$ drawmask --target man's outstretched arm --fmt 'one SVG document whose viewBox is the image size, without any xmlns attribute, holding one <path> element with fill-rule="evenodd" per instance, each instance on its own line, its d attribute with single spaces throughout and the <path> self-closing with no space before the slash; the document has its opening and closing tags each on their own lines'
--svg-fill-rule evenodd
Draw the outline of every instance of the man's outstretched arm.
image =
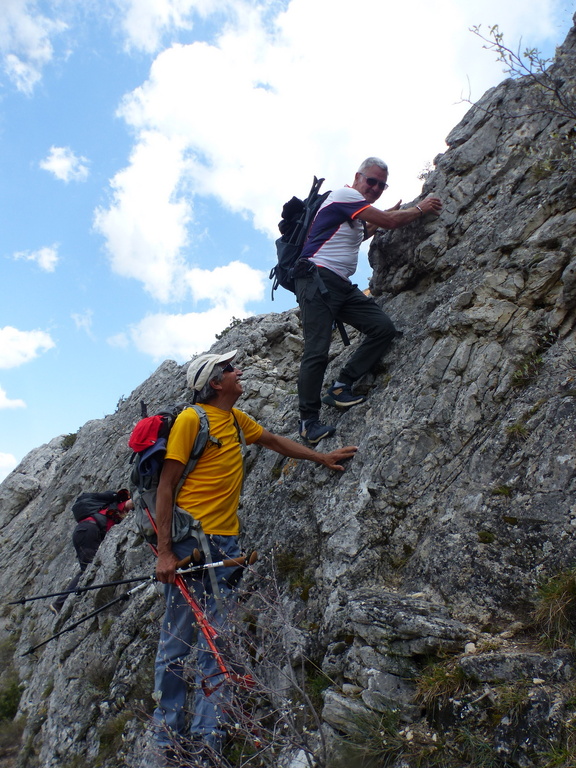
<svg viewBox="0 0 576 768">
<path fill-rule="evenodd" d="M 320 453 L 292 440 L 269 432 L 264 430 L 257 444 L 274 451 L 284 456 L 292 458 L 312 461 L 323 465 L 331 469 L 338 471 L 345 471 L 341 462 L 353 457 L 357 450 L 357 446 L 349 446 L 337 449 L 329 453 Z"/>
<path fill-rule="evenodd" d="M 358 214 L 358 218 L 377 228 L 390 229 L 394 229 L 399 228 L 411 223 L 426 214 L 431 213 L 439 216 L 442 206 L 441 199 L 431 196 L 421 201 L 417 205 L 403 209 L 399 209 L 398 205 L 391 209 L 387 210 L 381 210 L 371 206 L 363 210 Z"/>
</svg>

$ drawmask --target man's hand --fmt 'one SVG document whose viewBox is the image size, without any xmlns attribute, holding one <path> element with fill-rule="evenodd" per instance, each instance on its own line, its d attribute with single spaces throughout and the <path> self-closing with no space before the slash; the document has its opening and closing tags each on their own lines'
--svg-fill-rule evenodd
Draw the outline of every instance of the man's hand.
<svg viewBox="0 0 576 768">
<path fill-rule="evenodd" d="M 422 201 L 410 207 L 401 209 L 397 205 L 390 209 L 386 210 L 381 210 L 374 207 L 370 206 L 360 211 L 357 217 L 367 223 L 371 229 L 379 228 L 392 230 L 403 227 L 415 221 L 428 213 L 439 215 L 442 207 L 442 201 L 437 197 L 430 196 Z"/>
<path fill-rule="evenodd" d="M 175 577 L 176 566 L 178 562 L 178 559 L 172 551 L 169 551 L 158 555 L 156 566 L 156 576 L 158 580 L 163 583 L 174 583 Z"/>
<path fill-rule="evenodd" d="M 424 214 L 428 213 L 432 213 L 439 216 L 442 207 L 442 203 L 440 199 L 436 197 L 431 196 L 431 197 L 426 198 L 418 204 L 423 213 Z"/>
<path fill-rule="evenodd" d="M 323 465 L 331 469 L 338 471 L 344 471 L 344 467 L 339 462 L 352 458 L 357 450 L 357 446 L 350 446 L 338 449 L 326 454 L 318 452 L 308 447 L 287 438 L 263 430 L 262 434 L 257 443 L 284 456 L 292 458 L 312 461 Z"/>
<path fill-rule="evenodd" d="M 317 454 L 322 457 L 321 463 L 328 468 L 337 471 L 344 471 L 345 468 L 339 463 L 353 457 L 357 450 L 357 446 L 349 446 L 340 448 L 326 454 Z"/>
</svg>

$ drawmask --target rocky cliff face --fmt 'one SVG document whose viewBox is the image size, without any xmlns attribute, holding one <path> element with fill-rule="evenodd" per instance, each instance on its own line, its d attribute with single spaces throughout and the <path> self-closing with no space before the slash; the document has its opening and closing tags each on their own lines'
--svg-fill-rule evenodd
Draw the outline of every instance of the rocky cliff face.
<svg viewBox="0 0 576 768">
<path fill-rule="evenodd" d="M 565 648 L 544 648 L 534 617 L 538 585 L 572 569 L 575 560 L 576 406 L 576 225 L 575 120 L 565 111 L 555 112 L 539 84 L 526 80 L 506 82 L 486 94 L 448 137 L 448 148 L 424 186 L 445 201 L 441 218 L 377 236 L 369 254 L 374 271 L 371 288 L 403 334 L 375 373 L 359 384 L 369 399 L 348 413 L 327 415 L 339 428 L 325 448 L 354 443 L 360 449 L 343 476 L 252 447 L 241 513 L 246 545 L 261 552 L 260 575 L 248 579 L 254 594 L 246 603 L 259 672 L 268 686 L 255 706 L 270 722 L 281 690 L 308 713 L 292 721 L 292 737 L 274 742 L 281 755 L 228 752 L 232 765 L 304 765 L 310 753 L 318 765 L 574 766 L 576 685 L 569 595 L 566 599 Z M 156 586 L 150 585 L 29 655 L 21 656 L 33 645 L 121 593 L 126 587 L 108 587 L 69 598 L 58 620 L 47 611 L 47 600 L 4 609 L 0 618 L 4 764 L 32 768 L 90 766 L 138 768 L 152 764 L 149 739 L 153 659 L 163 601 Z M 2 594 L 12 600 L 61 588 L 77 569 L 70 539 L 72 500 L 83 490 L 125 486 L 129 472 L 127 438 L 145 400 L 151 412 L 185 397 L 185 368 L 167 361 L 107 418 L 85 424 L 69 448 L 59 438 L 31 453 L 0 487 L 2 535 Z M 214 346 L 214 352 L 239 347 L 246 388 L 240 406 L 272 431 L 297 438 L 296 378 L 302 342 L 297 310 L 251 319 L 231 329 Z M 95 584 L 151 572 L 154 562 L 129 519 L 111 531 L 81 583 Z M 559 51 L 552 73 L 562 93 L 575 102 L 576 29 Z M 335 374 L 350 353 L 335 336 L 328 376 Z M 282 652 L 267 669 L 266 642 L 274 625 Z M 19 684 L 22 694 L 16 719 L 8 705 Z M 258 592 L 271 582 L 277 599 L 273 604 Z M 319 680 L 324 692 L 311 703 L 311 689 Z"/>
</svg>

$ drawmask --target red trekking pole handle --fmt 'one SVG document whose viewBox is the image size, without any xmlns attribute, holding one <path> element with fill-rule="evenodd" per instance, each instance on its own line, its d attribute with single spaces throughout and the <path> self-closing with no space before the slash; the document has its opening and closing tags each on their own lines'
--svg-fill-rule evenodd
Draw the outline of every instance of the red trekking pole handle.
<svg viewBox="0 0 576 768">
<path fill-rule="evenodd" d="M 219 635 L 217 631 L 209 622 L 202 608 L 189 588 L 182 574 L 176 573 L 174 582 L 191 609 L 200 630 L 204 636 L 207 644 L 214 657 L 217 665 L 225 679 L 250 688 L 255 684 L 250 674 L 240 675 L 228 669 L 216 644 Z M 206 681 L 202 681 L 202 687 L 207 697 L 221 685 L 219 682 L 216 686 L 209 687 Z M 243 557 L 222 561 L 222 565 L 228 561 L 232 565 L 243 566 L 247 557 Z M 157 525 L 149 510 L 145 508 L 154 531 L 157 536 Z M 191 558 L 200 559 L 200 552 L 196 548 L 190 558 L 186 558 L 180 563 L 190 562 Z M 257 555 L 254 551 L 248 559 L 250 565 L 257 560 Z M 158 555 L 157 548 L 149 542 L 150 547 L 156 556 Z M 244 561 L 240 563 L 236 561 Z"/>
</svg>

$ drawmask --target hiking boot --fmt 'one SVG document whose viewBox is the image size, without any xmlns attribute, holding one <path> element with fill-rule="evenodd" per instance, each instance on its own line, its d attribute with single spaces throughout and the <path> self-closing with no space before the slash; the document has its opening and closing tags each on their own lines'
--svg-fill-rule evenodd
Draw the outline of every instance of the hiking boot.
<svg viewBox="0 0 576 768">
<path fill-rule="evenodd" d="M 315 445 L 323 439 L 323 438 L 331 436 L 337 430 L 333 426 L 321 424 L 317 418 L 311 418 L 300 422 L 300 427 L 299 434 L 305 441 L 311 445 Z"/>
<path fill-rule="evenodd" d="M 346 384 L 336 386 L 334 383 L 327 391 L 326 395 L 322 398 L 322 402 L 331 406 L 336 407 L 341 409 L 345 409 L 361 403 L 365 401 L 365 396 L 353 394 L 351 386 Z"/>
</svg>

